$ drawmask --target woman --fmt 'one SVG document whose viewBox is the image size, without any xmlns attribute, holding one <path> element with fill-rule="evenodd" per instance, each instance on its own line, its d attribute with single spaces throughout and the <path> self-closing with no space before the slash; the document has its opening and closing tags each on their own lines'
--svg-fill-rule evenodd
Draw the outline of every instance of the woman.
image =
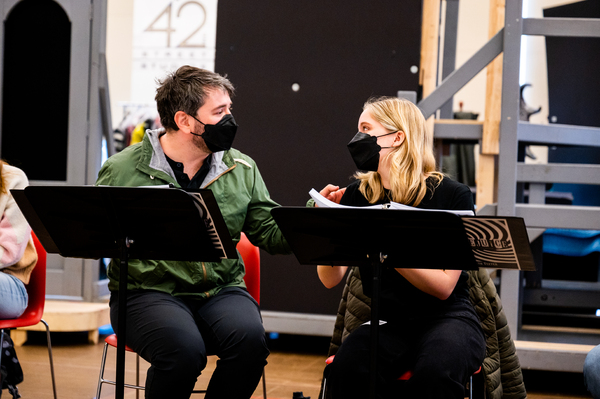
<svg viewBox="0 0 600 399">
<path fill-rule="evenodd" d="M 16 318 L 22 315 L 28 305 L 28 296 L 25 286 L 29 281 L 31 273 L 37 262 L 37 254 L 31 236 L 31 229 L 10 192 L 11 189 L 22 189 L 28 185 L 28 181 L 24 172 L 17 168 L 0 161 L 0 210 L 2 215 L 0 221 L 0 319 L 9 319 Z"/>
<path fill-rule="evenodd" d="M 378 393 L 381 397 L 424 398 L 463 398 L 465 385 L 471 375 L 480 367 L 485 355 L 485 342 L 478 318 L 469 299 L 466 272 L 459 270 L 445 270 L 442 263 L 439 270 L 386 268 L 381 279 L 379 344 L 378 351 Z M 365 105 L 358 123 L 359 131 L 348 145 L 349 149 L 358 168 L 367 172 L 355 174 L 356 180 L 344 189 L 329 184 L 320 193 L 327 198 L 344 205 L 359 206 L 395 202 L 426 209 L 473 210 L 474 206 L 469 188 L 448 178 L 435 170 L 432 132 L 427 131 L 424 117 L 418 108 L 408 101 L 392 97 L 371 99 Z M 370 327 L 367 323 L 353 331 L 342 343 L 333 362 L 326 368 L 327 388 L 333 398 L 364 398 L 369 396 L 369 365 Z M 327 288 L 335 287 L 344 277 L 347 267 L 318 266 L 318 276 Z M 364 293 L 370 295 L 370 269 L 360 266 Z M 398 377 L 410 369 L 414 374 L 408 381 L 397 382 Z"/>
</svg>

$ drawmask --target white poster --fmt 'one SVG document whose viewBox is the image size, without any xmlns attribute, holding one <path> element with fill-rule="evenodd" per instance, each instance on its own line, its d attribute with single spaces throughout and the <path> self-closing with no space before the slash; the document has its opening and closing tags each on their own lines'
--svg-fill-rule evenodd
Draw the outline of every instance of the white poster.
<svg viewBox="0 0 600 399">
<path fill-rule="evenodd" d="M 134 0 L 133 45 L 132 82 L 131 101 L 140 104 L 154 104 L 154 99 L 157 79 L 161 79 L 182 65 L 190 65 L 214 71 L 216 40 L 217 6 L 217 0 Z"/>
</svg>

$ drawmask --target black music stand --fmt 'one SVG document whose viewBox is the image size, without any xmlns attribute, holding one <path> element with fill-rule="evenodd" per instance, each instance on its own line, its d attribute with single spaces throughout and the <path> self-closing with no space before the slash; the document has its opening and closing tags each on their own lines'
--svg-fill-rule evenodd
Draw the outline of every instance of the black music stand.
<svg viewBox="0 0 600 399">
<path fill-rule="evenodd" d="M 216 201 L 210 190 L 198 190 L 187 192 L 179 189 L 143 187 L 47 186 L 30 186 L 22 190 L 10 190 L 14 198 L 47 252 L 60 254 L 65 257 L 86 258 L 119 258 L 119 307 L 117 336 L 124 338 L 118 340 L 117 355 L 116 398 L 124 398 L 124 376 L 126 323 L 125 314 L 127 297 L 128 259 L 176 260 L 185 261 L 217 261 L 237 258 L 237 253 Z"/>
<path fill-rule="evenodd" d="M 379 306 L 380 280 L 383 267 L 422 268 L 439 269 L 442 264 L 446 269 L 467 270 L 474 270 L 478 268 L 464 227 L 460 217 L 452 213 L 377 209 L 281 207 L 271 210 L 272 214 L 300 263 L 311 265 L 354 266 L 373 266 L 371 306 L 370 398 L 376 398 L 377 383 L 376 379 L 379 315 Z"/>
</svg>

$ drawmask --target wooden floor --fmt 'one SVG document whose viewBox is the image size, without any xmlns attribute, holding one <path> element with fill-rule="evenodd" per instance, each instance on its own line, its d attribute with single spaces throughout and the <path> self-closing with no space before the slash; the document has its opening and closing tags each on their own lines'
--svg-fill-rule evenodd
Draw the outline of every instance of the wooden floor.
<svg viewBox="0 0 600 399">
<path fill-rule="evenodd" d="M 323 337 L 289 336 L 283 335 L 275 340 L 268 340 L 272 352 L 266 369 L 267 395 L 269 399 L 292 399 L 294 392 L 303 392 L 304 396 L 317 399 L 328 346 L 328 339 Z M 52 333 L 58 399 L 91 399 L 95 397 L 102 350 L 103 346 L 102 342 L 96 345 L 87 344 L 87 333 Z M 24 346 L 16 349 L 24 371 L 25 381 L 18 385 L 23 399 L 53 399 L 47 350 L 45 344 L 45 333 L 30 333 L 30 338 Z M 582 374 L 545 372 L 525 370 L 524 377 L 529 399 L 592 398 L 584 391 Z M 127 356 L 126 383 L 134 383 L 134 358 Z M 115 351 L 111 349 L 107 363 L 107 376 L 114 376 L 115 364 Z M 114 398 L 114 388 L 108 385 L 104 385 L 101 398 Z M 135 398 L 135 392 L 127 389 L 124 398 Z M 205 386 L 207 379 L 201 375 L 197 387 Z M 261 384 L 253 397 L 258 398 L 262 397 Z M 212 358 L 206 371 L 214 370 L 215 364 Z M 142 370 L 147 369 L 147 363 L 142 361 Z M 4 396 L 9 397 L 8 392 L 4 391 Z"/>
</svg>

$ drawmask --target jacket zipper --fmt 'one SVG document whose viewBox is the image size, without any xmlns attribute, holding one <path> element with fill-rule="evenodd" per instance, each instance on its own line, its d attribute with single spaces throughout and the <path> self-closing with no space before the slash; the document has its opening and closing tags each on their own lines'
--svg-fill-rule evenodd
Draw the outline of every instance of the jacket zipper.
<svg viewBox="0 0 600 399">
<path fill-rule="evenodd" d="M 206 283 L 207 281 L 207 273 L 206 269 L 205 262 L 202 262 L 203 278 L 203 282 Z M 210 297 L 210 293 L 209 292 L 205 292 L 206 297 L 208 298 Z"/>
<path fill-rule="evenodd" d="M 234 165 L 230 167 L 230 168 L 226 170 L 222 173 L 217 176 L 207 184 L 207 185 L 203 187 L 206 188 L 216 181 L 217 180 L 222 176 L 227 173 L 234 169 L 237 165 L 235 163 Z"/>
<path fill-rule="evenodd" d="M 234 165 L 233 165 L 222 173 L 217 176 L 207 184 L 204 188 L 206 188 L 212 184 L 214 182 L 220 178 L 220 177 L 234 169 L 237 166 L 234 162 Z M 207 274 L 205 264 L 206 263 L 202 262 L 203 273 L 204 277 L 204 283 L 208 282 L 207 281 Z M 207 292 L 205 292 L 206 298 L 210 298 L 210 294 L 207 290 Z"/>
</svg>

